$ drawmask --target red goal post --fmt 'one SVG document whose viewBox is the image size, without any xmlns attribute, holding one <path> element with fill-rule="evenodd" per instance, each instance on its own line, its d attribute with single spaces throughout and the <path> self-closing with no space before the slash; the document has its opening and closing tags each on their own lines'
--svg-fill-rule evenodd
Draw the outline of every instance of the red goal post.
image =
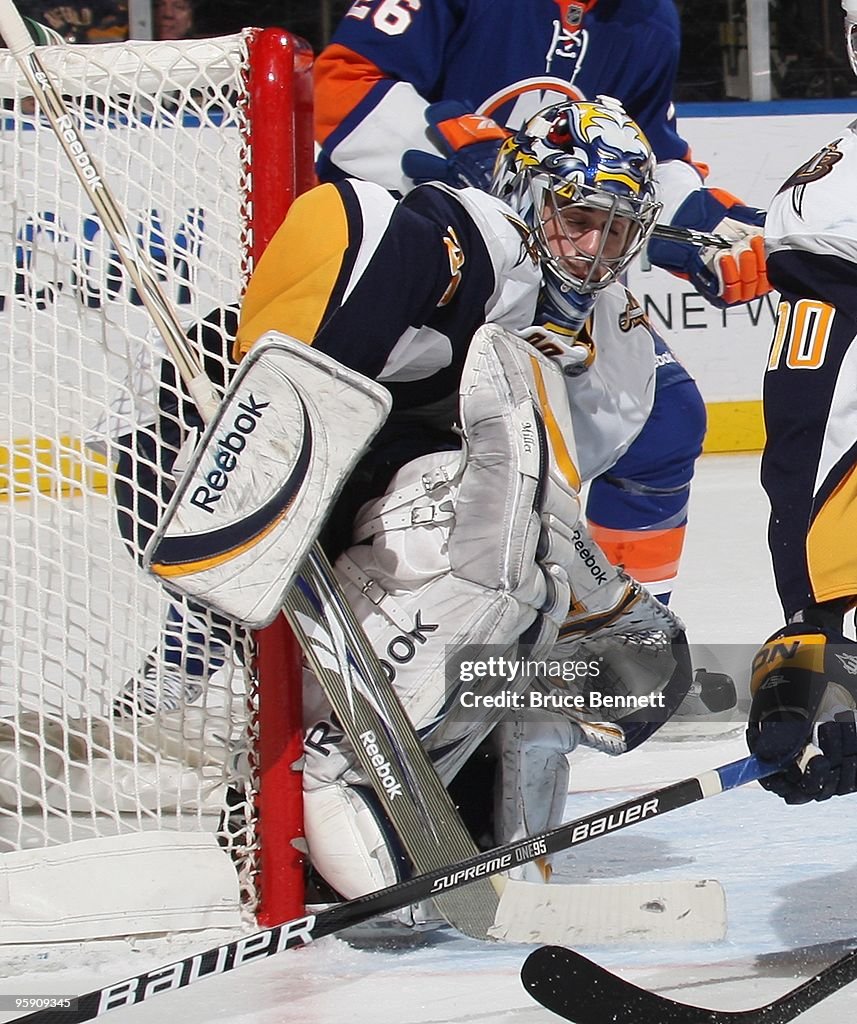
<svg viewBox="0 0 857 1024">
<path fill-rule="evenodd" d="M 298 915 L 303 909 L 303 857 L 299 843 L 302 838 L 302 792 L 299 771 L 295 769 L 303 755 L 300 704 L 301 653 L 283 615 L 259 634 L 257 660 L 260 692 L 259 743 L 260 786 L 258 814 L 270 823 L 261 828 L 259 859 L 259 922 L 269 926 Z M 249 84 L 250 122 L 254 125 L 252 142 L 253 164 L 249 194 L 252 211 L 251 258 L 256 264 L 294 198 L 315 184 L 312 118 L 312 53 L 309 46 L 286 32 L 271 29 L 261 32 L 254 43 L 254 57 L 250 63 Z M 289 168 L 282 192 L 268 178 L 268 168 Z M 277 131 L 278 124 L 290 125 L 290 131 Z M 289 680 L 288 693 L 283 693 L 282 680 Z"/>
<path fill-rule="evenodd" d="M 187 405 L 161 374 L 162 352 L 128 278 L 8 53 L 0 56 L 1 184 L 9 208 L 0 213 L 0 314 L 9 340 L 0 371 L 8 384 L 0 404 L 0 518 L 6 576 L 0 597 L 0 856 L 12 867 L 30 866 L 67 848 L 94 850 L 106 872 L 111 845 L 125 839 L 218 834 L 239 870 L 242 904 L 266 925 L 296 915 L 302 908 L 300 658 L 282 620 L 254 640 L 198 610 L 177 608 L 138 567 L 145 522 L 168 495 L 176 443 L 162 427 L 187 429 Z M 111 188 L 158 270 L 163 287 L 188 326 L 238 301 L 250 271 L 296 195 L 313 185 L 311 51 L 305 42 L 271 28 L 218 39 L 45 47 L 39 54 L 71 106 Z M 208 364 L 225 361 L 228 335 L 218 320 L 209 332 Z M 0 942 L 25 940 L 38 925 L 23 919 L 0 925 Z M 120 699 L 133 681 L 150 704 Z M 57 924 L 58 938 L 77 937 Z M 221 814 L 228 797 L 231 821 Z"/>
</svg>

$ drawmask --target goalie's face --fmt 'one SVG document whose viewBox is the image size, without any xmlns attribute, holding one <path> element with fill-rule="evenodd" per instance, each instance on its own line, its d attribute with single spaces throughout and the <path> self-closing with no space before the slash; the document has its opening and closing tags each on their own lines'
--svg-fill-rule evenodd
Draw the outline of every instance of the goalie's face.
<svg viewBox="0 0 857 1024">
<path fill-rule="evenodd" d="M 600 96 L 596 102 L 568 102 L 548 107 L 531 118 L 523 128 L 503 144 L 495 168 L 492 191 L 509 204 L 530 227 L 545 270 L 555 278 L 563 289 L 586 294 L 605 287 L 621 275 L 647 240 L 659 212 L 654 180 L 655 160 L 644 134 L 616 100 Z M 584 236 L 594 232 L 598 235 L 597 244 Z"/>
<path fill-rule="evenodd" d="M 595 290 L 613 281 L 627 264 L 629 253 L 637 251 L 642 231 L 641 226 L 631 218 L 622 215 L 614 205 L 604 209 L 562 199 L 548 192 L 541 217 L 541 229 L 552 267 L 559 272 L 559 276 L 574 285 L 575 289 L 583 293 Z"/>
</svg>

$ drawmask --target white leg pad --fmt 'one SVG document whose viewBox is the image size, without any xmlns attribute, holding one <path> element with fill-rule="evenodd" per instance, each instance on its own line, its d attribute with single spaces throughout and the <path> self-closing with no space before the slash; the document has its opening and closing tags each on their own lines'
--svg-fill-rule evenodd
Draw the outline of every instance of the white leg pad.
<svg viewBox="0 0 857 1024">
<path fill-rule="evenodd" d="M 546 830 L 560 824 L 568 795 L 569 766 L 567 756 L 578 745 L 580 733 L 576 726 L 568 717 L 541 712 L 538 718 L 510 717 L 503 720 L 492 732 L 492 741 L 499 758 L 495 785 L 495 843 L 506 844 Z M 541 859 L 511 870 L 508 877 L 535 882 L 547 881 L 550 876 L 550 863 Z"/>
<path fill-rule="evenodd" d="M 568 608 L 570 591 L 564 562 L 579 513 L 574 447 L 565 381 L 557 366 L 521 339 L 491 324 L 476 333 L 462 375 L 459 408 L 465 443 L 462 452 L 439 452 L 413 461 L 396 472 L 385 495 L 363 507 L 355 522 L 354 545 L 337 559 L 335 569 L 353 609 L 426 749 L 433 753 L 440 778 L 447 783 L 503 714 L 502 707 L 483 714 L 463 709 L 448 686 L 447 669 L 458 651 L 513 655 L 523 634 L 535 653 L 551 649 Z M 348 896 L 378 885 L 379 833 L 357 827 L 360 804 L 341 794 L 317 797 L 316 793 L 364 782 L 351 750 L 326 708 L 319 707 L 316 718 L 309 714 L 304 777 L 312 859 L 327 881 Z M 506 686 L 502 679 L 485 679 L 480 686 L 484 694 Z M 353 815 L 348 828 L 327 822 Z M 522 689 L 530 681 L 523 675 L 517 685 Z M 451 685 L 462 685 L 454 672 Z"/>
<path fill-rule="evenodd" d="M 398 879 L 384 836 L 373 812 L 358 789 L 344 785 L 334 784 L 304 793 L 304 821 L 307 841 L 313 865 L 331 886 L 349 900 L 395 883 Z"/>
</svg>

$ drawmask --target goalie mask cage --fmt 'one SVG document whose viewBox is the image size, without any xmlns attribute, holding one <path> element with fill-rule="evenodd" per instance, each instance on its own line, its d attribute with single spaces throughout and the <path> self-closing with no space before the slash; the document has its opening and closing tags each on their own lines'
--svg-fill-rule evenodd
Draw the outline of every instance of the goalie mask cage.
<svg viewBox="0 0 857 1024">
<path fill-rule="evenodd" d="M 282 618 L 255 639 L 201 609 L 172 602 L 137 565 L 152 523 L 170 495 L 173 460 L 195 417 L 162 361 L 163 347 L 107 236 L 10 54 L 0 54 L 2 212 L 0 234 L 5 255 L 0 272 L 3 398 L 0 404 L 0 510 L 4 580 L 0 592 L 0 871 L 15 881 L 14 868 L 94 848 L 107 878 L 110 850 L 157 839 L 170 843 L 216 833 L 238 869 L 242 905 L 267 925 L 302 913 L 299 656 Z M 82 127 L 90 151 L 180 315 L 205 343 L 208 374 L 223 380 L 237 304 L 249 273 L 295 195 L 312 185 L 311 52 L 304 42 L 272 28 L 222 38 L 41 48 L 40 56 Z M 0 924 L 0 942 L 51 935 L 44 917 L 36 929 L 14 910 Z M 165 881 L 144 872 L 170 873 L 170 860 L 141 861 L 140 888 Z M 213 852 L 233 873 L 225 854 L 209 839 Z"/>
</svg>

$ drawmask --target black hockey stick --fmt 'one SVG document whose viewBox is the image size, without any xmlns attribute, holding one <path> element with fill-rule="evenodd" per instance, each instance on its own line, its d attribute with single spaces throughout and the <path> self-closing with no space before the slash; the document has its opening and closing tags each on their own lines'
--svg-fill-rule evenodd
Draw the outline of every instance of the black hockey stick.
<svg viewBox="0 0 857 1024">
<path fill-rule="evenodd" d="M 639 987 L 573 951 L 558 946 L 544 946 L 532 952 L 524 963 L 521 973 L 522 980 L 530 995 L 544 1007 L 575 1024 L 663 1024 L 785 1024 L 857 978 L 857 950 L 852 950 L 789 992 L 759 1007 L 734 1011 L 703 1008 L 683 1003 Z"/>
<path fill-rule="evenodd" d="M 408 905 L 447 892 L 548 855 L 568 850 L 592 839 L 638 824 L 773 773 L 777 768 L 748 757 L 652 791 L 530 837 L 479 854 L 445 868 L 433 870 L 390 887 L 321 911 L 255 933 L 74 998 L 71 1006 L 40 1010 L 14 1019 L 10 1024 L 77 1024 L 94 1019 L 109 1010 L 142 1002 L 162 992 L 183 988 L 200 979 L 226 973 L 241 966 L 294 947 L 298 947 Z"/>
</svg>

